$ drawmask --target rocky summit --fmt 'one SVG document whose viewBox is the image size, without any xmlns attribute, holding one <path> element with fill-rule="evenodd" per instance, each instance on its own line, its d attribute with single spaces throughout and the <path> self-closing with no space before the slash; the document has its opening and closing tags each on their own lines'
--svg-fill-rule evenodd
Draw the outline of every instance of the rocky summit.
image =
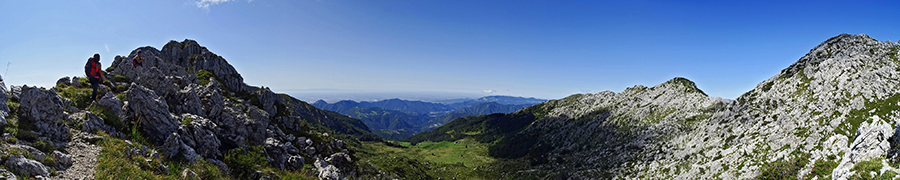
<svg viewBox="0 0 900 180">
<path fill-rule="evenodd" d="M 110 82 L 99 85 L 100 99 L 96 101 L 89 99 L 91 92 L 87 79 L 75 76 L 59 78 L 55 87 L 11 86 L 9 92 L 0 79 L 0 99 L 4 105 L 0 109 L 3 131 L 0 153 L 0 177 L 14 179 L 18 176 L 41 179 L 157 179 L 289 179 L 304 178 L 343 179 L 357 177 L 353 154 L 349 145 L 358 144 L 360 140 L 380 141 L 361 121 L 331 112 L 319 110 L 290 96 L 275 93 L 267 88 L 246 85 L 241 76 L 224 58 L 213 53 L 193 40 L 170 41 L 160 50 L 150 46 L 137 48 L 127 56 L 116 56 L 110 66 L 103 72 Z M 139 49 L 146 60 L 142 66 L 135 66 L 131 61 Z"/>
</svg>

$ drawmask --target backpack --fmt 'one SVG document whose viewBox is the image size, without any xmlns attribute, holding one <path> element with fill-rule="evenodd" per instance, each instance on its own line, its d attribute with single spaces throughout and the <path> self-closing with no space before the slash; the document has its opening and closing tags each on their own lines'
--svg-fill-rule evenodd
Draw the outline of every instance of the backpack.
<svg viewBox="0 0 900 180">
<path fill-rule="evenodd" d="M 90 79 L 94 79 L 99 78 L 95 76 L 96 72 L 95 70 L 99 71 L 99 68 L 96 68 L 95 66 L 100 64 L 96 64 L 95 62 L 96 60 L 92 57 L 90 57 L 85 65 L 85 75 Z"/>
</svg>

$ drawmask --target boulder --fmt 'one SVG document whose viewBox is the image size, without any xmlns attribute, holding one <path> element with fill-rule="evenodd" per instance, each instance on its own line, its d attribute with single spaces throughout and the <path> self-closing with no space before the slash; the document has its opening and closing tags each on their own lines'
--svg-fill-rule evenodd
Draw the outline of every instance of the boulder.
<svg viewBox="0 0 900 180">
<path fill-rule="evenodd" d="M 71 85 L 72 80 L 71 79 L 70 77 L 63 77 L 57 80 L 56 85 L 58 85 L 62 84 L 67 86 Z"/>
<path fill-rule="evenodd" d="M 278 168 L 283 170 L 288 159 L 289 155 L 286 150 L 288 145 L 276 139 L 270 137 L 266 139 L 264 147 L 268 156 L 268 160 L 272 167 Z"/>
<path fill-rule="evenodd" d="M 83 88 L 89 85 L 83 84 L 78 80 L 81 78 L 73 76 L 71 80 L 71 83 L 73 87 L 79 88 Z"/>
<path fill-rule="evenodd" d="M 167 157 L 171 159 L 180 156 L 192 162 L 196 161 L 200 157 L 193 148 L 187 145 L 181 140 L 183 138 L 179 134 L 175 133 L 171 133 L 160 148 L 161 148 L 161 153 Z"/>
<path fill-rule="evenodd" d="M 198 93 L 202 87 L 195 84 L 191 84 L 175 93 L 175 95 L 167 99 L 167 101 L 174 102 L 175 106 L 174 109 L 174 113 L 179 114 L 188 113 L 202 116 L 207 117 L 202 107 L 201 100 Z"/>
<path fill-rule="evenodd" d="M 302 169 L 302 168 L 304 165 L 304 158 L 301 156 L 297 155 L 293 155 L 288 158 L 286 166 L 291 169 L 293 170 L 297 170 Z"/>
<path fill-rule="evenodd" d="M 340 152 L 331 155 L 325 159 L 326 161 L 331 162 L 332 165 L 340 168 L 345 170 L 349 169 L 348 167 L 352 166 L 352 160 L 350 156 L 346 153 Z"/>
<path fill-rule="evenodd" d="M 136 120 L 140 122 L 142 130 L 148 135 L 150 139 L 156 142 L 163 142 L 168 136 L 176 131 L 179 123 L 173 118 L 168 109 L 169 108 L 165 100 L 158 96 L 155 92 L 144 87 L 133 83 L 126 96 L 128 100 L 128 111 L 131 111 L 139 118 Z"/>
<path fill-rule="evenodd" d="M 336 167 L 321 159 L 317 159 L 314 164 L 314 165 L 318 171 L 318 177 L 323 180 L 338 180 L 342 179 L 341 176 L 341 171 Z"/>
<path fill-rule="evenodd" d="M 262 107 L 261 108 L 267 112 L 270 118 L 276 114 L 277 113 L 277 109 L 275 106 L 275 102 L 278 97 L 277 95 L 268 88 L 263 88 L 258 91 L 257 91 L 256 95 L 259 102 Z"/>
<path fill-rule="evenodd" d="M 55 160 L 55 164 L 53 166 L 57 169 L 61 170 L 66 169 L 72 166 L 73 164 L 73 160 L 71 155 L 63 153 L 59 151 L 54 150 L 51 154 L 51 158 L 52 156 Z"/>
<path fill-rule="evenodd" d="M 200 179 L 198 174 L 197 174 L 191 170 L 187 168 L 181 172 L 181 179 Z"/>
<path fill-rule="evenodd" d="M 69 115 L 65 112 L 71 104 L 64 104 L 64 99 L 51 90 L 47 90 L 35 87 L 23 86 L 20 98 L 20 105 L 18 110 L 19 118 L 32 122 L 36 128 L 36 131 L 55 142 L 65 142 L 69 140 L 70 135 L 68 126 L 65 121 Z"/>
<path fill-rule="evenodd" d="M 219 149 L 222 143 L 217 137 L 215 132 L 219 132 L 217 125 L 211 121 L 200 116 L 189 114 L 185 114 L 181 116 L 182 121 L 187 121 L 188 123 L 180 126 L 178 131 L 181 136 L 182 142 L 191 147 L 201 156 L 208 158 L 218 157 L 222 155 Z"/>
<path fill-rule="evenodd" d="M 105 92 L 107 93 L 103 96 L 101 98 L 97 103 L 101 106 L 111 109 L 113 113 L 117 116 L 118 116 L 120 120 L 125 119 L 125 116 L 123 108 L 123 102 L 115 95 L 111 92 Z"/>
<path fill-rule="evenodd" d="M 6 103 L 9 99 L 9 94 L 6 89 L 6 86 L 3 80 L 2 76 L 0 76 L 0 127 L 2 127 L 6 125 L 6 119 L 5 119 L 9 114 L 10 110 L 7 105 Z"/>
<path fill-rule="evenodd" d="M 28 159 L 21 155 L 11 155 L 5 163 L 6 167 L 11 168 L 12 171 L 22 175 L 31 176 L 48 176 L 50 173 L 50 169 L 46 166 L 35 160 Z"/>
<path fill-rule="evenodd" d="M 10 87 L 9 98 L 13 100 L 18 101 L 22 92 L 22 87 L 24 86 L 17 86 L 13 85 L 11 86 Z"/>
<path fill-rule="evenodd" d="M 76 121 L 80 120 L 83 122 L 81 127 L 81 131 L 86 132 L 103 131 L 111 135 L 118 135 L 116 128 L 106 124 L 104 120 L 98 116 L 90 112 L 84 111 L 85 112 L 76 113 L 69 117 L 76 120 Z"/>
<path fill-rule="evenodd" d="M 211 81 L 207 84 L 199 92 L 200 101 L 204 114 L 208 117 L 218 117 L 222 112 L 224 108 L 224 98 L 221 94 L 220 85 L 215 81 Z"/>
</svg>

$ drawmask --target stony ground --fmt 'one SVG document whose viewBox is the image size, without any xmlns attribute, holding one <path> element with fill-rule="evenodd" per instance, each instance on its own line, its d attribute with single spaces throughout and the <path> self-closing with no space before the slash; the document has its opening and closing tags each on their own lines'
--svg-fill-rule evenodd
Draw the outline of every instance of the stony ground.
<svg viewBox="0 0 900 180">
<path fill-rule="evenodd" d="M 82 133 L 80 131 L 75 133 L 75 140 L 70 143 L 66 150 L 73 158 L 73 165 L 68 169 L 59 172 L 58 176 L 52 177 L 52 179 L 67 179 L 71 180 L 94 179 L 94 173 L 97 166 L 98 156 L 102 147 L 86 142 L 92 138 L 97 137 L 88 134 Z"/>
</svg>

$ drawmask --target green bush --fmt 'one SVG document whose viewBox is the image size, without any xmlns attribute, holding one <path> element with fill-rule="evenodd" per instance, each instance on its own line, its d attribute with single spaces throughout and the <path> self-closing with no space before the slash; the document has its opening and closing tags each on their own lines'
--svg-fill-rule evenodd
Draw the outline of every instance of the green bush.
<svg viewBox="0 0 900 180">
<path fill-rule="evenodd" d="M 200 82 L 200 85 L 205 85 L 209 83 L 210 82 L 210 78 L 214 78 L 215 80 L 215 76 L 213 72 L 206 70 L 200 70 L 195 73 L 197 77 Z"/>
<path fill-rule="evenodd" d="M 224 163 L 228 165 L 232 172 L 232 175 L 241 179 L 247 179 L 251 174 L 257 170 L 263 169 L 267 166 L 268 162 L 265 157 L 264 152 L 262 146 L 255 146 L 249 149 L 239 148 L 233 149 L 227 152 L 225 156 Z"/>
<path fill-rule="evenodd" d="M 766 180 L 777 180 L 794 179 L 798 179 L 797 175 L 800 169 L 808 163 L 809 154 L 794 158 L 790 160 L 781 159 L 775 162 L 766 164 L 761 167 L 761 174 L 755 179 Z"/>
<path fill-rule="evenodd" d="M 57 94 L 64 98 L 71 100 L 77 108 L 82 109 L 86 108 L 87 106 L 91 104 L 93 100 L 89 99 L 93 89 L 87 88 L 77 88 L 70 86 L 63 88 L 57 88 Z"/>
<path fill-rule="evenodd" d="M 830 178 L 833 170 L 838 164 L 834 159 L 826 160 L 821 159 L 816 161 L 812 170 L 811 175 L 817 177 L 819 177 L 819 179 L 826 178 Z"/>
</svg>

